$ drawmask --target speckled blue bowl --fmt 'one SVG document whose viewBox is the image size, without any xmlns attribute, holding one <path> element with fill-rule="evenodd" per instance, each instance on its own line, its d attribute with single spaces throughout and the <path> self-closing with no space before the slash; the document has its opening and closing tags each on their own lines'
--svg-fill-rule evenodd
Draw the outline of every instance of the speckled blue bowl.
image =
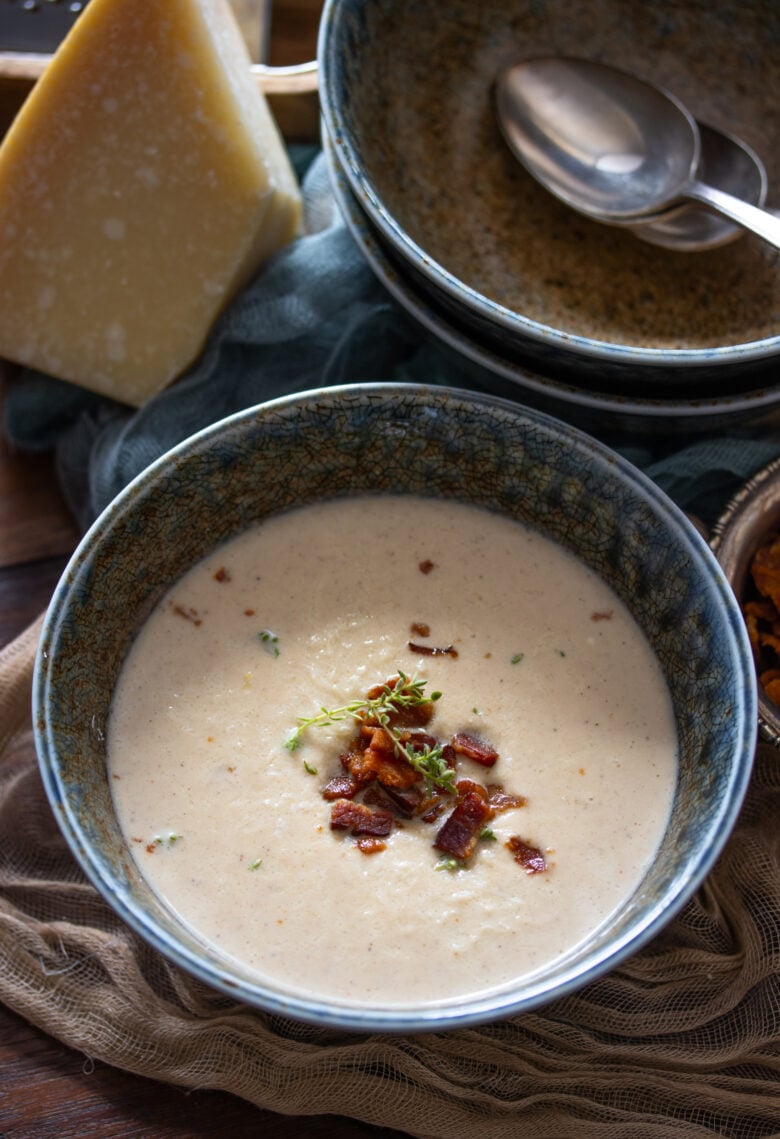
<svg viewBox="0 0 780 1139">
<path fill-rule="evenodd" d="M 376 231 L 401 260 L 415 288 L 451 322 L 502 358 L 597 391 L 665 398 L 682 388 L 685 397 L 725 395 L 775 383 L 780 344 L 780 267 L 776 250 L 747 234 L 729 246 L 695 254 L 648 247 L 628 230 L 599 224 L 574 212 L 541 187 L 511 154 L 496 126 L 492 87 L 502 69 L 521 59 L 542 55 L 574 55 L 614 64 L 666 85 L 703 121 L 749 141 L 768 165 L 770 208 L 779 206 L 780 124 L 775 93 L 780 87 L 780 7 L 772 0 L 723 0 L 705 12 L 699 0 L 649 4 L 642 0 L 452 0 L 445 5 L 408 0 L 327 0 L 321 25 L 319 48 L 323 118 L 339 164 Z"/>
<path fill-rule="evenodd" d="M 82 868 L 118 914 L 154 948 L 205 982 L 254 1007 L 316 1024 L 356 1030 L 412 1032 L 467 1025 L 528 1010 L 585 984 L 638 950 L 677 912 L 711 868 L 736 818 L 750 774 L 757 723 L 755 676 L 746 633 L 735 599 L 713 554 L 684 516 L 652 482 L 604 446 L 550 417 L 499 399 L 450 389 L 397 385 L 330 388 L 275 401 L 230 417 L 186 441 L 148 468 L 110 505 L 81 543 L 56 590 L 42 632 L 34 680 L 34 722 L 41 773 L 56 817 Z M 629 606 L 656 651 L 672 693 L 681 744 L 679 776 L 671 818 L 658 854 L 631 898 L 588 941 L 544 972 L 494 994 L 419 1007 L 348 1006 L 266 983 L 209 949 L 152 892 L 140 876 L 118 826 L 106 772 L 106 732 L 112 694 L 122 663 L 139 628 L 164 591 L 190 566 L 217 545 L 271 513 L 323 498 L 365 492 L 415 493 L 462 500 L 518 518 L 565 545 L 605 578 Z"/>
</svg>

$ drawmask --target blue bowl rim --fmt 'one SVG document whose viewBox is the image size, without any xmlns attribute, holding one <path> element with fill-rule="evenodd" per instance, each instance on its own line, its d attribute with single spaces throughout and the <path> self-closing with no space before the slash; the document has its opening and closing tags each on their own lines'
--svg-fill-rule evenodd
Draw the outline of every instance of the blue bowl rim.
<svg viewBox="0 0 780 1139">
<path fill-rule="evenodd" d="M 550 348 L 564 349 L 595 361 L 680 369 L 706 363 L 708 367 L 726 368 L 745 363 L 771 361 L 780 350 L 780 334 L 738 344 L 698 349 L 666 349 L 616 343 L 566 332 L 517 313 L 472 288 L 449 271 L 419 245 L 383 203 L 379 192 L 361 164 L 359 152 L 340 108 L 334 79 L 344 58 L 338 47 L 339 18 L 346 19 L 347 6 L 343 0 L 325 0 L 319 29 L 317 55 L 320 68 L 319 98 L 324 125 L 336 149 L 340 166 L 372 221 L 395 249 L 430 280 L 460 304 L 464 303 L 480 316 L 509 331 Z"/>
<path fill-rule="evenodd" d="M 261 1011 L 327 1028 L 359 1032 L 416 1033 L 471 1026 L 526 1012 L 575 992 L 639 951 L 680 911 L 713 867 L 735 823 L 751 777 L 757 730 L 757 693 L 748 637 L 737 602 L 711 549 L 685 515 L 657 485 L 627 460 L 597 440 L 547 414 L 500 397 L 453 388 L 408 384 L 369 383 L 332 386 L 283 396 L 231 414 L 183 440 L 144 469 L 109 504 L 84 535 L 56 587 L 42 627 L 33 674 L 32 718 L 40 775 L 53 812 L 68 845 L 88 879 L 118 916 L 161 955 L 210 987 Z M 67 789 L 57 764 L 56 746 L 49 734 L 47 703 L 52 646 L 68 603 L 70 575 L 100 543 L 102 534 L 144 488 L 179 459 L 204 447 L 215 437 L 264 416 L 274 416 L 311 401 L 339 399 L 351 395 L 423 399 L 427 396 L 487 406 L 530 421 L 553 434 L 566 433 L 567 445 L 619 471 L 661 514 L 722 593 L 733 653 L 743 661 L 746 684 L 735 702 L 735 722 L 742 727 L 735 744 L 730 793 L 709 826 L 696 861 L 672 879 L 664 902 L 658 901 L 633 930 L 589 958 L 585 967 L 568 968 L 554 986 L 530 979 L 518 991 L 508 988 L 419 1008 L 377 1007 L 372 1009 L 293 995 L 245 978 L 230 978 L 227 968 L 217 969 L 158 929 L 144 909 L 125 893 L 117 891 L 101 872 L 103 861 L 97 857 L 68 801 Z"/>
</svg>

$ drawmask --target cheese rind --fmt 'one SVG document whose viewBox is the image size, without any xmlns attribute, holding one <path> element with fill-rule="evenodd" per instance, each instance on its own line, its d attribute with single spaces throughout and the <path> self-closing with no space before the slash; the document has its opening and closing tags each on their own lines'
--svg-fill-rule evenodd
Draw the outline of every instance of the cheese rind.
<svg viewBox="0 0 780 1139">
<path fill-rule="evenodd" d="M 251 78 L 249 55 L 225 0 L 167 0 L 163 3 L 128 4 L 125 0 L 92 0 L 27 100 L 0 149 L 0 355 L 138 406 L 182 373 L 197 357 L 218 314 L 270 255 L 295 237 L 300 223 L 300 190 L 264 97 Z"/>
</svg>

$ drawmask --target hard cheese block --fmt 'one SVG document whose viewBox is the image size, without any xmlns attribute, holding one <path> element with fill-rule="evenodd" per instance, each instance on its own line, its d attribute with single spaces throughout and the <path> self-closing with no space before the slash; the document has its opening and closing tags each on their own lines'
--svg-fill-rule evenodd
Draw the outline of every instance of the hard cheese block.
<svg viewBox="0 0 780 1139">
<path fill-rule="evenodd" d="M 138 406 L 180 374 L 197 357 L 218 314 L 269 255 L 296 236 L 300 221 L 300 191 L 265 99 L 251 76 L 248 51 L 225 0 L 170 0 L 136 3 L 125 0 L 92 0 L 29 97 L 0 148 L 0 355 Z"/>
</svg>

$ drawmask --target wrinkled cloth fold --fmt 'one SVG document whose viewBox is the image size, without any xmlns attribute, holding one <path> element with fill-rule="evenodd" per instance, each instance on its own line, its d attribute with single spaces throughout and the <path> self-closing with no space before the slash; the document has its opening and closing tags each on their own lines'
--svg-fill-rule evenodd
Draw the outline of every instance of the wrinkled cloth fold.
<svg viewBox="0 0 780 1139">
<path fill-rule="evenodd" d="M 93 1059 L 183 1087 L 227 1091 L 268 1110 L 289 1114 L 339 1114 L 427 1139 L 657 1139 L 767 1139 L 780 1133 L 780 764 L 776 750 L 760 743 L 753 778 L 736 827 L 712 873 L 677 917 L 641 952 L 578 992 L 540 1010 L 476 1028 L 416 1036 L 366 1035 L 315 1028 L 247 1008 L 204 986 L 151 949 L 121 921 L 77 867 L 51 813 L 37 767 L 27 723 L 0 749 L 0 1000 L 40 1028 Z M 11 722 L 29 688 L 37 628 L 0 653 L 0 723 Z"/>
</svg>

